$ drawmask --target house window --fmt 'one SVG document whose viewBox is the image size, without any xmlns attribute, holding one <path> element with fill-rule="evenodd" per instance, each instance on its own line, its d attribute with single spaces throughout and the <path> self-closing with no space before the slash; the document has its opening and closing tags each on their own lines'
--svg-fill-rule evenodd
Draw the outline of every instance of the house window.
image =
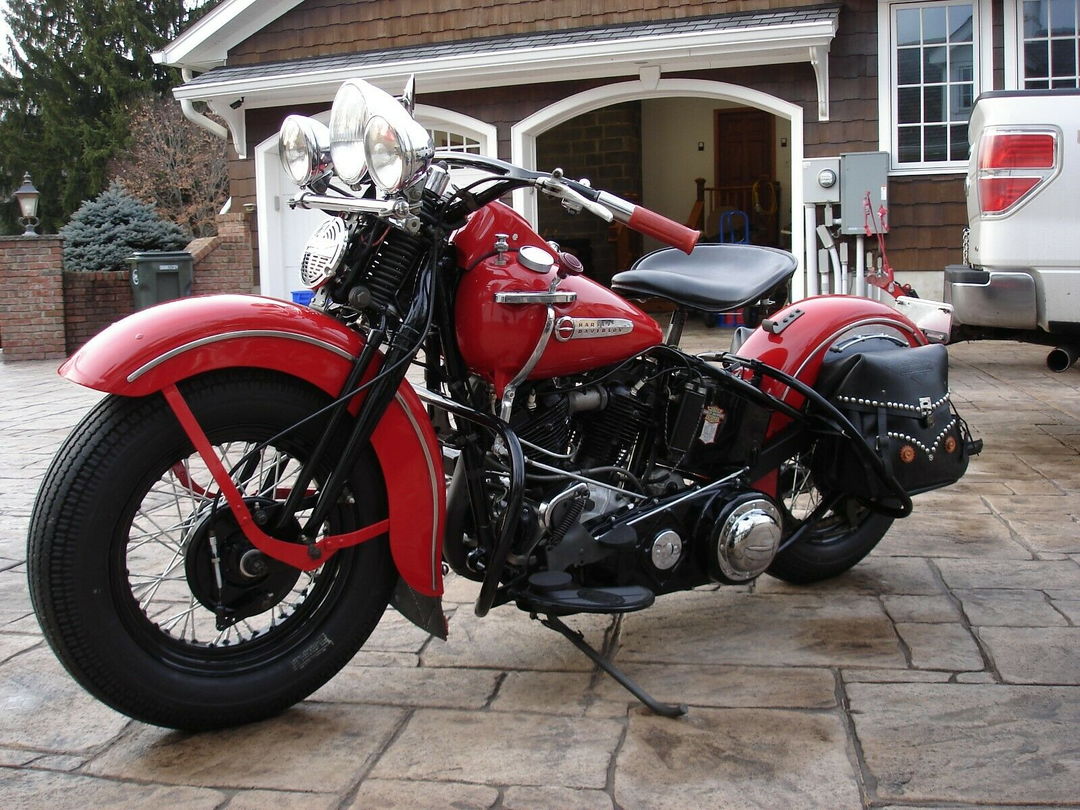
<svg viewBox="0 0 1080 810">
<path fill-rule="evenodd" d="M 449 151 L 473 154 L 481 154 L 481 145 L 479 140 L 465 135 L 443 129 L 429 129 L 436 150 Z"/>
<path fill-rule="evenodd" d="M 1080 86 L 1080 56 L 1080 29 L 1077 24 L 1080 13 L 1080 0 L 1018 0 L 1020 51 L 1018 84 L 1022 89 L 1074 88 Z"/>
<path fill-rule="evenodd" d="M 980 39 L 979 0 L 955 0 L 951 2 L 892 2 L 880 6 L 881 146 L 891 153 L 893 170 L 932 171 L 959 169 L 966 165 L 969 150 L 967 124 L 974 101 L 981 89 Z"/>
</svg>

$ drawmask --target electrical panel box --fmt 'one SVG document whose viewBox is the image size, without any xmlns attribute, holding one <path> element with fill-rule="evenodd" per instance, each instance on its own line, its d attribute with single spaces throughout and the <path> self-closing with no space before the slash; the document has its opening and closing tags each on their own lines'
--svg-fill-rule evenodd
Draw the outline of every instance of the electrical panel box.
<svg viewBox="0 0 1080 810">
<path fill-rule="evenodd" d="M 804 204 L 835 204 L 840 202 L 840 157 L 835 157 L 805 159 L 803 163 L 803 176 Z"/>
<path fill-rule="evenodd" d="M 839 188 L 840 215 L 842 224 L 841 233 L 845 235 L 866 234 L 868 226 L 871 233 L 887 232 L 888 224 L 878 212 L 883 207 L 888 208 L 887 179 L 890 159 L 888 152 L 858 152 L 840 154 Z M 865 199 L 869 192 L 871 216 L 866 213 Z"/>
</svg>

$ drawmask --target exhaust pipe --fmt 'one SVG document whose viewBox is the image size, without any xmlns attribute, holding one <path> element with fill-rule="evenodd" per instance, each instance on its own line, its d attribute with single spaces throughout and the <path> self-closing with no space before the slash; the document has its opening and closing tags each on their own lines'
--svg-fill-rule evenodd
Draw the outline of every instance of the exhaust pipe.
<svg viewBox="0 0 1080 810">
<path fill-rule="evenodd" d="M 1050 351 L 1046 359 L 1046 364 L 1049 370 L 1058 373 L 1066 372 L 1077 361 L 1079 352 L 1077 346 L 1059 346 Z"/>
</svg>

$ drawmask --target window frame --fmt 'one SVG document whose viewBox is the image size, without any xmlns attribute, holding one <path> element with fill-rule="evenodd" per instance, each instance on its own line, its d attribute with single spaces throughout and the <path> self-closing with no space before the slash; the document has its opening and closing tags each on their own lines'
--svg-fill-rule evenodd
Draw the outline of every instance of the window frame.
<svg viewBox="0 0 1080 810">
<path fill-rule="evenodd" d="M 1024 79 L 1022 66 L 1024 62 L 1023 0 L 1003 0 L 1004 73 L 1005 87 L 1009 89 L 1024 89 Z M 1080 26 L 1076 37 L 1080 40 Z M 1080 88 L 1080 79 L 1076 85 Z M 1080 63 L 1077 67 L 1080 73 Z"/>
<path fill-rule="evenodd" d="M 878 74 L 879 148 L 890 154 L 890 175 L 932 175 L 962 173 L 967 171 L 967 155 L 963 159 L 914 163 L 900 163 L 898 159 L 897 84 L 894 72 L 895 53 L 894 10 L 904 7 L 944 7 L 962 2 L 972 5 L 973 25 L 973 92 L 975 97 L 992 87 L 992 20 L 990 0 L 885 0 L 878 3 Z"/>
</svg>

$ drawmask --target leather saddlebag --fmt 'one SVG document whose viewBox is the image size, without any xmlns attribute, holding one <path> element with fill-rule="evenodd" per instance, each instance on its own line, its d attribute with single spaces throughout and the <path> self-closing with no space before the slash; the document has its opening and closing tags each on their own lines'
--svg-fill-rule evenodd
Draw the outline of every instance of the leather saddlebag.
<svg viewBox="0 0 1080 810">
<path fill-rule="evenodd" d="M 914 348 L 889 348 L 842 355 L 833 361 L 826 357 L 816 388 L 843 412 L 907 493 L 912 495 L 952 484 L 965 473 L 970 453 L 978 453 L 982 442 L 972 442 L 966 423 L 958 416 L 951 402 L 948 387 L 948 355 L 944 345 L 933 344 Z M 888 490 L 880 475 L 871 470 L 843 437 L 830 437 L 820 444 L 814 458 L 814 477 L 824 490 L 848 492 L 867 502 L 889 501 Z"/>
</svg>

